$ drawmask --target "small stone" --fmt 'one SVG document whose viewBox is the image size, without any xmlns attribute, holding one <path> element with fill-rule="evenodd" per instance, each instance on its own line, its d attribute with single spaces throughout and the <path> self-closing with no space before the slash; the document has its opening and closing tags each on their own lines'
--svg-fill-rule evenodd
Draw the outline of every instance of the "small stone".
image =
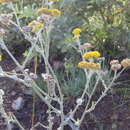
<svg viewBox="0 0 130 130">
<path fill-rule="evenodd" d="M 23 107 L 24 103 L 24 101 L 22 97 L 18 97 L 17 99 L 13 101 L 12 106 L 13 109 L 15 110 L 19 110 Z"/>
</svg>

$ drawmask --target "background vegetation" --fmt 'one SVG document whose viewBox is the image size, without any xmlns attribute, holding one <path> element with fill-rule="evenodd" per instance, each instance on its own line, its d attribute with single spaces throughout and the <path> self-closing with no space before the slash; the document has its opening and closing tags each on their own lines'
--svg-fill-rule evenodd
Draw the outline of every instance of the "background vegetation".
<svg viewBox="0 0 130 130">
<path fill-rule="evenodd" d="M 53 54 L 59 55 L 56 53 L 60 53 L 65 54 L 69 56 L 74 57 L 73 52 L 74 51 L 73 46 L 76 46 L 73 41 L 71 32 L 73 28 L 77 27 L 81 27 L 83 31 L 82 39 L 82 43 L 89 42 L 93 44 L 96 48 L 97 49 L 101 51 L 103 56 L 105 56 L 108 60 L 108 61 L 113 58 L 120 58 L 124 57 L 129 56 L 130 44 L 129 42 L 130 38 L 129 24 L 130 20 L 130 7 L 129 9 L 130 4 L 129 0 L 74 0 L 60 0 L 60 1 L 53 4 L 54 8 L 59 7 L 62 11 L 62 17 L 59 18 L 55 23 L 56 28 L 53 32 L 52 34 L 52 38 L 51 42 L 52 46 L 51 55 Z M 17 13 L 21 22 L 23 26 L 36 17 L 36 13 L 35 12 L 37 8 L 41 6 L 41 1 L 39 0 L 36 1 L 32 0 L 22 0 L 22 2 L 17 0 L 16 5 Z M 16 34 L 18 30 L 14 28 L 12 28 L 12 33 L 11 31 L 7 38 L 7 42 L 11 48 L 13 48 L 19 43 L 21 47 L 25 42 L 25 41 L 21 35 L 16 35 Z M 5 12 L 6 11 L 7 13 L 11 11 L 8 7 L 1 3 L 0 8 L 0 12 L 4 11 Z"/>
</svg>

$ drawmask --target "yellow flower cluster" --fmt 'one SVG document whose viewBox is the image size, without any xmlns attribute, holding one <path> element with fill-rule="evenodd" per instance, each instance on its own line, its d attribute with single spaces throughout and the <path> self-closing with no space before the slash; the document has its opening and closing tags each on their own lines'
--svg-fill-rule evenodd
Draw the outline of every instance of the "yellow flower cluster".
<svg viewBox="0 0 130 130">
<path fill-rule="evenodd" d="M 0 0 L 0 3 L 11 2 L 15 1 L 13 0 Z"/>
<path fill-rule="evenodd" d="M 82 61 L 78 63 L 78 67 L 81 68 L 92 69 L 96 70 L 100 70 L 101 69 L 101 65 L 98 63 L 96 63 L 88 61 Z M 91 52 L 86 52 L 83 56 L 84 59 L 96 58 L 100 57 L 101 54 L 97 51 L 89 51 Z"/>
<path fill-rule="evenodd" d="M 0 3 L 9 2 L 9 0 L 0 0 Z"/>
<path fill-rule="evenodd" d="M 61 11 L 57 9 L 51 9 L 45 8 L 41 8 L 37 10 L 37 14 L 39 15 L 44 14 L 57 17 L 60 16 L 61 16 Z"/>
<path fill-rule="evenodd" d="M 60 11 L 57 9 L 52 9 L 51 12 L 51 16 L 61 16 L 61 11 Z"/>
<path fill-rule="evenodd" d="M 78 67 L 80 68 L 84 68 L 97 70 L 101 69 L 101 65 L 98 63 L 90 62 L 84 61 L 82 61 L 78 63 Z"/>
<path fill-rule="evenodd" d="M 121 61 L 121 65 L 125 68 L 130 66 L 130 59 L 127 58 Z"/>
<path fill-rule="evenodd" d="M 0 61 L 2 61 L 2 55 L 0 55 Z"/>
<path fill-rule="evenodd" d="M 83 56 L 84 59 L 97 58 L 101 56 L 101 54 L 97 51 L 89 51 L 91 52 L 86 52 Z"/>
<path fill-rule="evenodd" d="M 30 31 L 34 33 L 39 31 L 39 28 L 40 30 L 43 26 L 43 24 L 39 22 L 34 20 L 34 21 L 31 22 L 27 25 L 32 28 L 32 31 Z"/>
<path fill-rule="evenodd" d="M 79 28 L 75 28 L 72 32 L 73 35 L 79 35 L 81 33 L 81 29 Z"/>
<path fill-rule="evenodd" d="M 74 34 L 73 38 L 74 40 L 79 38 L 80 36 L 81 31 L 82 32 L 80 28 L 75 28 L 72 32 L 73 36 Z"/>
</svg>

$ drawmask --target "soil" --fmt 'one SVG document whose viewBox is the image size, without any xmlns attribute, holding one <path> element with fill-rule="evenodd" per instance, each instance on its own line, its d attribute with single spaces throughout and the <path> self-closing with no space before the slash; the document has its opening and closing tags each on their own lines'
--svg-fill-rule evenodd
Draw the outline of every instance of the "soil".
<svg viewBox="0 0 130 130">
<path fill-rule="evenodd" d="M 108 93 L 108 94 L 97 106 L 93 112 L 87 115 L 86 116 L 81 127 L 81 130 L 130 130 L 130 96 L 124 96 L 121 89 L 124 87 L 124 89 L 130 87 L 130 86 L 128 86 L 118 85 L 113 88 L 113 93 Z M 32 124 L 32 118 L 35 125 L 38 121 L 45 125 L 47 124 L 47 106 L 37 97 L 33 100 L 33 96 L 31 95 L 24 94 L 22 90 L 24 86 L 23 85 L 6 78 L 0 78 L 0 88 L 1 88 L 6 91 L 5 92 L 4 101 L 4 106 L 7 113 L 13 113 L 26 130 L 29 130 Z M 13 101 L 13 100 L 18 99 L 16 98 L 20 96 L 23 97 L 24 101 L 24 105 L 21 110 L 16 111 L 12 109 L 11 105 Z M 14 69 L 15 66 L 12 61 L 8 58 L 1 63 L 1 65 L 5 71 L 9 71 L 13 69 Z M 75 106 L 75 99 L 71 96 L 68 101 L 64 104 L 65 112 L 66 113 Z M 130 73 L 128 69 L 119 79 L 121 81 L 129 77 Z M 1 116 L 0 121 L 0 130 L 6 130 L 6 126 L 4 122 L 4 118 L 3 120 Z M 84 105 L 80 107 L 75 116 L 75 118 L 79 118 L 84 109 Z M 55 115 L 54 121 L 55 123 L 54 130 L 56 130 L 57 127 L 60 121 L 58 117 L 56 116 Z M 35 114 L 34 118 L 32 116 L 32 107 L 34 102 L 32 102 L 35 101 Z M 34 129 L 37 130 L 47 130 L 42 127 L 38 127 Z M 16 125 L 12 130 L 20 130 Z M 66 125 L 65 130 L 71 130 L 71 127 L 70 129 L 68 125 L 67 127 Z M 97 94 L 96 96 L 93 98 L 96 98 Z"/>
</svg>

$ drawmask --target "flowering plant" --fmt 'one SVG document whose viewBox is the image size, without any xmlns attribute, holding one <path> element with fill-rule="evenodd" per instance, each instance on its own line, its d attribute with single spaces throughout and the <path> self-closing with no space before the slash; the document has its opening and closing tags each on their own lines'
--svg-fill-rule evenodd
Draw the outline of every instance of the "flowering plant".
<svg viewBox="0 0 130 130">
<path fill-rule="evenodd" d="M 114 75 L 111 81 L 107 84 L 103 79 L 104 75 L 102 67 L 102 63 L 104 59 L 98 51 L 89 51 L 93 46 L 89 43 L 81 44 L 80 40 L 80 36 L 82 31 L 79 27 L 72 30 L 73 39 L 76 43 L 78 47 L 76 48 L 77 52 L 81 55 L 82 61 L 78 63 L 78 67 L 84 70 L 86 82 L 82 93 L 78 99 L 77 97 L 75 108 L 70 111 L 66 116 L 64 110 L 64 106 L 65 98 L 62 91 L 61 86 L 63 84 L 60 84 L 54 70 L 49 61 L 50 53 L 49 54 L 50 49 L 51 35 L 50 35 L 54 27 L 54 21 L 60 17 L 63 13 L 58 9 L 53 9 L 52 4 L 47 1 L 46 0 L 44 4 L 45 8 L 41 8 L 37 10 L 37 18 L 22 28 L 12 3 L 11 4 L 12 9 L 14 15 L 10 14 L 0 14 L 0 23 L 7 26 L 9 29 L 10 25 L 15 26 L 19 29 L 25 38 L 27 40 L 30 42 L 31 46 L 25 58 L 23 63 L 20 63 L 12 54 L 6 45 L 4 41 L 4 37 L 5 33 L 4 28 L 0 28 L 0 45 L 3 50 L 9 55 L 16 65 L 19 71 L 15 70 L 15 69 L 11 72 L 7 72 L 0 68 L 0 77 L 7 77 L 12 79 L 23 84 L 34 91 L 48 107 L 48 123 L 46 126 L 42 125 L 45 128 L 52 130 L 54 124 L 53 120 L 55 112 L 60 118 L 60 122 L 58 130 L 63 130 L 65 125 L 69 125 L 73 130 L 77 130 L 80 128 L 84 118 L 86 114 L 94 110 L 98 103 L 106 96 L 108 92 L 114 84 L 115 80 L 119 77 L 126 67 L 130 66 L 130 59 L 124 59 L 120 65 L 119 61 L 111 61 L 110 65 L 112 70 L 114 71 Z M 38 87 L 37 83 L 34 81 L 38 78 L 37 72 L 35 67 L 35 73 L 33 73 L 26 69 L 27 64 L 33 52 L 34 51 L 44 59 L 45 67 L 45 73 L 41 73 L 42 80 L 46 81 L 47 92 Z M 95 93 L 95 92 L 98 87 L 99 82 L 101 82 L 103 86 L 103 89 L 101 94 L 96 101 L 92 101 L 92 97 Z M 85 102 L 86 99 L 88 104 L 85 104 L 85 108 L 82 114 L 80 119 L 75 119 L 75 114 L 80 106 Z M 94 75 L 96 79 L 96 81 L 93 86 L 90 87 L 91 80 Z M 60 108 L 54 107 L 52 103 L 54 101 L 59 104 Z M 88 88 L 92 87 L 92 91 L 88 94 Z M 31 127 L 31 129 L 35 128 L 36 124 Z M 16 21 L 13 20 L 13 17 L 15 17 Z M 18 123 L 19 127 L 22 126 Z M 18 76 L 22 74 L 22 77 Z M 4 0 L 0 2 L 5 2 Z M 52 2 L 57 2 L 56 0 Z M 121 70 L 121 65 L 123 67 Z M 1 56 L 0 60 L 2 60 Z M 87 95 L 87 99 L 85 98 Z"/>
</svg>

